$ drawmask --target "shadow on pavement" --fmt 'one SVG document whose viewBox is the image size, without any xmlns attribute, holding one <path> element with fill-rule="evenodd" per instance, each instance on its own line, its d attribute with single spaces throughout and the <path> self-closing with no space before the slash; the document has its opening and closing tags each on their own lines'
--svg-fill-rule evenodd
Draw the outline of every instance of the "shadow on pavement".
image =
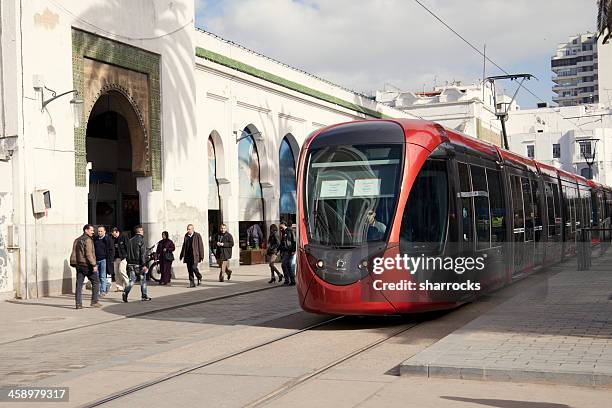
<svg viewBox="0 0 612 408">
<path fill-rule="evenodd" d="M 441 396 L 440 398 L 442 399 L 461 402 L 465 402 L 482 405 L 501 408 L 570 408 L 568 405 L 564 404 L 541 402 L 537 402 L 513 400 L 491 399 L 469 398 L 463 397 Z"/>
</svg>

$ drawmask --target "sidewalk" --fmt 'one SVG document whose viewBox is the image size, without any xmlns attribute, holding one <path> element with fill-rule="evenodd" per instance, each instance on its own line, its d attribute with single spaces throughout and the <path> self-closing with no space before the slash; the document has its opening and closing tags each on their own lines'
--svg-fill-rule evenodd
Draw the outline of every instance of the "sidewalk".
<svg viewBox="0 0 612 408">
<path fill-rule="evenodd" d="M 559 384 L 612 387 L 612 266 L 612 250 L 601 257 L 594 259 L 590 271 L 577 271 L 575 258 L 549 269 L 550 277 L 505 302 L 402 363 L 399 369 L 402 375 L 445 378 L 527 382 L 550 382 Z"/>
<path fill-rule="evenodd" d="M 189 279 L 180 272 L 186 268 L 177 268 L 179 276 L 172 280 L 172 286 L 160 286 L 155 282 L 149 283 L 148 291 L 153 300 L 149 302 L 140 302 L 140 288 L 138 284 L 131 290 L 129 303 L 123 303 L 121 298 L 122 292 L 116 292 L 114 283 L 107 296 L 99 300 L 104 307 L 99 309 L 89 308 L 91 290 L 84 290 L 84 309 L 76 310 L 73 294 L 27 300 L 12 300 L 0 302 L 0 346 L 18 340 L 100 324 L 136 316 L 214 298 L 229 296 L 241 292 L 263 290 L 275 285 L 266 284 L 270 274 L 268 265 L 263 264 L 235 267 L 231 281 L 217 282 L 218 268 L 200 268 L 204 278 L 200 287 L 189 288 Z"/>
</svg>

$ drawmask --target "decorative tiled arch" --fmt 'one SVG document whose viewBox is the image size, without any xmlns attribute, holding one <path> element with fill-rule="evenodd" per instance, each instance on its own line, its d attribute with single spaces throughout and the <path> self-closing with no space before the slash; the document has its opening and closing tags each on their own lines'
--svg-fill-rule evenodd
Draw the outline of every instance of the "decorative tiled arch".
<svg viewBox="0 0 612 408">
<path fill-rule="evenodd" d="M 74 88 L 79 91 L 79 95 L 84 95 L 84 59 L 88 58 L 130 70 L 144 73 L 148 75 L 149 94 L 149 109 L 150 143 L 148 147 L 153 190 L 161 190 L 162 179 L 161 142 L 160 55 L 90 33 L 72 28 L 72 49 L 73 59 L 72 63 Z M 86 120 L 87 116 L 84 111 L 80 127 L 75 129 L 75 185 L 82 187 L 86 186 Z M 134 104 L 138 115 L 138 110 Z"/>
</svg>

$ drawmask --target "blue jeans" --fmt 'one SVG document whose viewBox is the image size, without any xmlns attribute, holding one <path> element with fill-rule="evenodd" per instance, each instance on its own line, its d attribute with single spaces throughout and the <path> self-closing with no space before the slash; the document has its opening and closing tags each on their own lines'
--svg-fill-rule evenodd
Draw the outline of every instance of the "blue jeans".
<svg viewBox="0 0 612 408">
<path fill-rule="evenodd" d="M 138 275 L 142 278 L 140 280 L 141 298 L 147 298 L 147 283 L 145 274 L 142 272 L 142 268 L 138 265 L 128 264 L 127 267 L 127 271 L 130 278 L 129 282 L 125 288 L 124 291 L 125 294 L 128 295 L 135 283 Z"/>
<path fill-rule="evenodd" d="M 100 293 L 107 293 L 108 291 L 107 285 L 106 268 L 106 259 L 102 260 L 98 260 L 97 262 L 98 274 L 100 282 Z"/>
<path fill-rule="evenodd" d="M 282 259 L 281 264 L 286 285 L 290 283 L 295 283 L 295 274 L 292 265 L 293 254 L 285 252 L 286 253 L 282 253 Z"/>
</svg>

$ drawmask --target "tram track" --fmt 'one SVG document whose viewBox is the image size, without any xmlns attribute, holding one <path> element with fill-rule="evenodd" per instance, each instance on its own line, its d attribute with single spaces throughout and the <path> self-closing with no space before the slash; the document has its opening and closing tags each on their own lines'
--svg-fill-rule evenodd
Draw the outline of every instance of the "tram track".
<svg viewBox="0 0 612 408">
<path fill-rule="evenodd" d="M 107 403 L 115 401 L 140 391 L 198 370 L 212 365 L 241 355 L 300 334 L 329 324 L 344 318 L 346 316 L 336 316 L 317 323 L 313 324 L 293 332 L 241 349 L 189 367 L 169 373 L 157 378 L 137 385 L 112 394 L 92 402 L 81 405 L 80 408 L 91 408 L 101 406 Z"/>
<path fill-rule="evenodd" d="M 286 334 L 227 354 L 165 375 L 157 378 L 112 394 L 81 406 L 83 408 L 98 407 L 108 403 L 117 401 L 123 398 L 165 382 L 213 365 L 242 355 L 252 351 L 266 347 L 273 343 L 279 342 L 315 329 L 330 325 L 348 317 L 346 316 L 336 316 L 300 329 L 292 333 Z M 244 406 L 251 408 L 260 407 L 290 392 L 301 385 L 317 377 L 331 369 L 380 345 L 395 337 L 400 335 L 420 324 L 420 322 L 413 322 L 386 335 L 363 346 L 344 354 L 338 358 L 318 368 L 313 371 L 291 380 L 269 393 Z"/>
<path fill-rule="evenodd" d="M 244 406 L 246 408 L 258 408 L 283 396 L 305 383 L 317 377 L 335 367 L 376 347 L 386 342 L 395 337 L 404 333 L 418 325 L 420 323 L 413 323 L 408 326 L 390 333 L 390 335 L 372 342 L 358 349 L 346 354 L 335 360 L 311 372 L 287 382 L 273 391 Z"/>
<path fill-rule="evenodd" d="M 8 345 L 31 340 L 35 340 L 50 336 L 79 330 L 89 328 L 101 326 L 133 318 L 139 318 L 169 311 L 188 307 L 196 305 L 209 303 L 251 294 L 274 289 L 282 286 L 276 285 L 264 287 L 222 295 L 216 296 L 209 298 L 163 307 L 156 309 L 129 314 L 112 319 L 94 323 L 80 325 L 43 333 L 36 334 L 26 337 L 0 342 L 0 346 Z"/>
</svg>

